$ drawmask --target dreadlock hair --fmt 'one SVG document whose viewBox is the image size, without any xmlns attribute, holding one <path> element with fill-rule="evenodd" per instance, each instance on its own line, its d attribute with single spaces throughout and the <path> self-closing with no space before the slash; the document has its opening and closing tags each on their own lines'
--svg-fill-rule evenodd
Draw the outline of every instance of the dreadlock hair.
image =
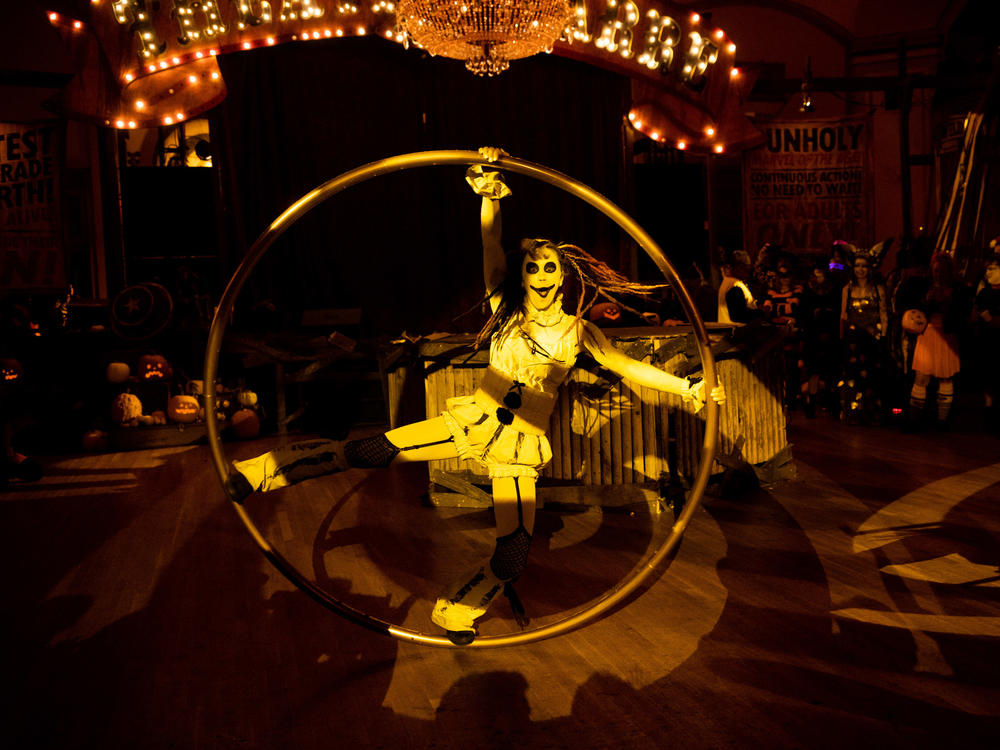
<svg viewBox="0 0 1000 750">
<path fill-rule="evenodd" d="M 525 292 L 522 285 L 521 267 L 527 255 L 537 260 L 543 250 L 551 250 L 558 256 L 564 275 L 564 288 L 559 290 L 556 304 L 561 304 L 565 287 L 571 286 L 576 302 L 575 318 L 579 320 L 600 298 L 606 299 L 637 315 L 641 314 L 614 295 L 627 294 L 649 296 L 668 285 L 664 284 L 644 284 L 633 282 L 578 246 L 566 243 L 555 243 L 550 240 L 525 238 L 521 243 L 519 251 L 506 254 L 507 273 L 502 285 L 494 290 L 488 290 L 487 299 L 500 295 L 500 302 L 477 336 L 475 344 L 478 349 L 492 338 L 494 334 L 505 329 L 521 309 L 524 302 Z"/>
</svg>

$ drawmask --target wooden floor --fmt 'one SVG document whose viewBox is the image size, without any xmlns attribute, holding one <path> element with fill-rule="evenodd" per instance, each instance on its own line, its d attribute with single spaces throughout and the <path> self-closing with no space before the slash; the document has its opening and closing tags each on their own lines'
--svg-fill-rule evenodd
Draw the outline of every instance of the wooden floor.
<svg viewBox="0 0 1000 750">
<path fill-rule="evenodd" d="M 182 748 L 462 748 L 1000 748 L 1000 440 L 974 432 L 919 436 L 793 417 L 789 429 L 799 477 L 740 498 L 708 497 L 663 575 L 620 609 L 578 632 L 539 643 L 492 651 L 431 649 L 377 635 L 337 618 L 303 595 L 269 566 L 224 500 L 204 447 L 44 459 L 47 474 L 39 484 L 13 485 L 0 502 L 4 543 L 4 675 L 12 697 L 4 701 L 4 748 Z M 269 539 L 310 578 L 361 610 L 425 631 L 434 594 L 470 560 L 489 552 L 491 518 L 485 511 L 432 508 L 420 503 L 426 477 L 418 466 L 379 472 L 352 471 L 255 499 L 249 507 Z M 586 604 L 631 571 L 667 529 L 672 517 L 637 507 L 630 512 L 569 509 L 541 512 L 529 569 L 518 589 L 530 614 L 542 625 Z M 498 604 L 482 630 L 495 634 L 515 629 L 506 601 Z M 228 445 L 233 457 L 247 457 L 269 443 Z"/>
</svg>

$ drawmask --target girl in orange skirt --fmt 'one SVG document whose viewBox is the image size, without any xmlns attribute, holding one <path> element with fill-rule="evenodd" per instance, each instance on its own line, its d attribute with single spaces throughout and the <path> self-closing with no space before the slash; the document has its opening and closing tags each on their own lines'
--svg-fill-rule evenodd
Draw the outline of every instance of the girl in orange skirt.
<svg viewBox="0 0 1000 750">
<path fill-rule="evenodd" d="M 910 423 L 915 426 L 922 416 L 925 405 L 928 386 L 932 377 L 937 379 L 937 424 L 942 427 L 948 418 L 954 395 L 953 376 L 960 371 L 958 332 L 965 317 L 963 313 L 967 295 L 964 285 L 956 280 L 953 260 L 950 255 L 940 252 L 931 257 L 931 284 L 923 300 L 922 308 L 928 322 L 924 332 L 917 337 L 912 366 L 915 376 L 910 395 Z"/>
</svg>

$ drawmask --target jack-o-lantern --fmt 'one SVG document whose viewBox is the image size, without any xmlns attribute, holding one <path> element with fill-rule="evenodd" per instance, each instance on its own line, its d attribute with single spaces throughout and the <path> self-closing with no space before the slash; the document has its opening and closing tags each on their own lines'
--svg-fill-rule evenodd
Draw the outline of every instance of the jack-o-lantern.
<svg viewBox="0 0 1000 750">
<path fill-rule="evenodd" d="M 162 355 L 149 354 L 140 356 L 138 364 L 138 378 L 145 381 L 160 380 L 166 379 L 172 374 L 172 370 L 166 359 Z"/>
<path fill-rule="evenodd" d="M 240 439 L 247 439 L 255 437 L 259 434 L 261 425 L 259 417 L 255 411 L 248 409 L 241 409 L 234 414 L 231 420 L 231 428 L 234 435 Z"/>
<path fill-rule="evenodd" d="M 131 373 L 129 365 L 123 362 L 116 361 L 108 364 L 106 370 L 106 380 L 110 383 L 119 384 L 127 381 Z"/>
<path fill-rule="evenodd" d="M 140 400 L 136 395 L 129 393 L 123 393 L 117 395 L 113 400 L 111 408 L 111 418 L 113 423 L 117 424 L 134 426 L 137 422 L 142 413 L 142 405 Z"/>
<path fill-rule="evenodd" d="M 167 411 L 167 416 L 171 421 L 183 424 L 192 423 L 196 421 L 198 417 L 200 407 L 197 398 L 187 395 L 175 395 L 168 400 Z"/>
<path fill-rule="evenodd" d="M 0 359 L 0 380 L 4 383 L 13 383 L 21 380 L 23 376 L 23 369 L 19 360 L 8 358 Z"/>
<path fill-rule="evenodd" d="M 922 334 L 926 328 L 927 324 L 927 318 L 923 311 L 916 309 L 909 309 L 904 312 L 901 323 L 903 330 L 911 334 Z"/>
<path fill-rule="evenodd" d="M 238 402 L 243 408 L 250 409 L 255 409 L 258 403 L 258 397 L 255 392 L 248 390 L 241 390 L 238 395 Z"/>
</svg>

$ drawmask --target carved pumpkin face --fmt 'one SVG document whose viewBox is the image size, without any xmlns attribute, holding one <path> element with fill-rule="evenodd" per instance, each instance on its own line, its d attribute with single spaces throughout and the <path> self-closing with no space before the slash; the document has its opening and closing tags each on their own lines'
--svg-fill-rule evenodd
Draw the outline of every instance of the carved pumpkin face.
<svg viewBox="0 0 1000 750">
<path fill-rule="evenodd" d="M 137 422 L 142 413 L 142 405 L 140 400 L 136 395 L 128 393 L 117 394 L 112 403 L 111 412 L 111 418 L 114 423 L 119 424 L 125 424 Z"/>
<path fill-rule="evenodd" d="M 911 309 L 904 312 L 901 324 L 905 332 L 912 334 L 921 334 L 926 329 L 927 321 L 925 314 L 920 309 Z"/>
<path fill-rule="evenodd" d="M 110 383 L 119 384 L 125 382 L 129 377 L 131 373 L 129 366 L 123 362 L 110 362 L 106 369 L 106 380 Z"/>
<path fill-rule="evenodd" d="M 185 395 L 175 395 L 169 400 L 167 408 L 167 415 L 171 421 L 179 423 L 191 423 L 197 420 L 199 412 L 199 404 L 196 397 Z"/>
<path fill-rule="evenodd" d="M 19 361 L 15 359 L 6 358 L 0 360 L 0 380 L 4 383 L 11 383 L 21 380 L 23 373 L 22 367 Z"/>
<path fill-rule="evenodd" d="M 161 380 L 170 376 L 172 371 L 166 359 L 161 355 L 142 355 L 139 360 L 138 367 L 138 376 L 140 380 Z"/>
</svg>

